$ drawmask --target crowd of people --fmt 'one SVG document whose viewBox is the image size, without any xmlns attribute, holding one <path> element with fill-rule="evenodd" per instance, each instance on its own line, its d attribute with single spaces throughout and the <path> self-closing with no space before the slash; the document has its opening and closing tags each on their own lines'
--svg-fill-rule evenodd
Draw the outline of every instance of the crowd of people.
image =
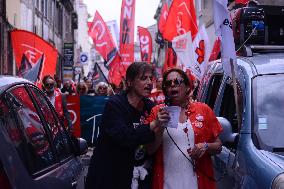
<svg viewBox="0 0 284 189">
<path fill-rule="evenodd" d="M 68 128 L 71 128 L 65 97 L 67 95 L 111 96 L 106 103 L 100 126 L 100 133 L 90 163 L 85 188 L 90 189 L 94 188 L 107 189 L 210 189 L 216 188 L 211 156 L 221 152 L 222 143 L 219 138 L 222 128 L 212 110 L 204 103 L 196 102 L 196 93 L 199 82 L 193 81 L 192 76 L 188 77 L 187 73 L 177 68 L 168 69 L 161 77 L 155 77 L 155 71 L 152 65 L 144 62 L 135 62 L 128 67 L 126 72 L 125 85 L 116 86 L 101 82 L 94 86 L 91 79 L 87 79 L 74 85 L 72 81 L 68 80 L 61 86 L 55 79 L 48 75 L 43 78 L 42 83 L 43 90 Z M 178 120 L 173 123 L 173 118 L 167 107 L 177 107 L 179 111 L 177 112 Z M 153 82 L 156 86 L 153 90 Z"/>
<path fill-rule="evenodd" d="M 212 189 L 216 188 L 216 183 L 214 177 L 211 155 L 220 153 L 222 144 L 219 138 L 222 129 L 214 113 L 206 104 L 202 103 L 196 102 L 194 91 L 198 83 L 194 85 L 193 82 L 184 71 L 174 68 L 165 72 L 161 78 L 157 78 L 156 84 L 157 88 L 153 91 L 154 76 L 155 78 L 154 69 L 150 64 L 142 62 L 135 62 L 128 67 L 126 74 L 126 89 L 110 98 L 106 103 L 100 127 L 100 134 L 91 159 L 86 180 L 85 188 L 116 189 Z M 177 107 L 181 111 L 176 112 L 178 118 L 177 122 L 173 123 L 172 116 L 168 110 L 169 107 Z"/>
</svg>

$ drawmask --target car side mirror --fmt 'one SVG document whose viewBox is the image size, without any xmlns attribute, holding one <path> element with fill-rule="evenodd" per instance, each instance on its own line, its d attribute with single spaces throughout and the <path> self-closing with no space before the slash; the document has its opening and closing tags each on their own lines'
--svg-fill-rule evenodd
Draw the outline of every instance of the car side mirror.
<svg viewBox="0 0 284 189">
<path fill-rule="evenodd" d="M 82 138 L 76 138 L 76 137 L 72 135 L 71 137 L 74 145 L 75 150 L 74 148 L 74 151 L 75 155 L 79 156 L 87 153 L 88 149 L 88 146 L 86 140 Z"/>
<path fill-rule="evenodd" d="M 231 124 L 226 118 L 222 117 L 217 117 L 217 118 L 223 129 L 223 132 L 219 135 L 221 136 L 219 136 L 223 144 L 224 143 L 233 143 L 235 142 L 238 135 L 238 133 L 234 133 L 232 132 L 232 128 Z"/>
<path fill-rule="evenodd" d="M 79 145 L 79 149 L 80 155 L 86 154 L 88 150 L 88 146 L 86 140 L 82 138 L 77 138 Z"/>
</svg>

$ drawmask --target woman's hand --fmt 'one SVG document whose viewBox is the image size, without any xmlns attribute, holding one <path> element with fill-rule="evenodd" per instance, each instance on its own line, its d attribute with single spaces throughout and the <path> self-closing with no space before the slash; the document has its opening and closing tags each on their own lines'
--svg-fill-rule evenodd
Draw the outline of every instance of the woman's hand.
<svg viewBox="0 0 284 189">
<path fill-rule="evenodd" d="M 169 122 L 170 118 L 169 114 L 168 113 L 165 109 L 161 108 L 160 108 L 158 113 L 156 119 L 150 123 L 150 128 L 155 134 L 155 140 L 153 143 L 146 145 L 146 147 L 148 154 L 152 154 L 157 150 L 160 145 L 162 141 L 162 139 L 163 133 L 165 128 L 164 125 Z"/>
<path fill-rule="evenodd" d="M 194 159 L 198 159 L 204 155 L 207 150 L 205 144 L 206 143 L 197 143 L 199 144 L 195 144 L 194 146 L 189 152 L 190 157 Z"/>
<path fill-rule="evenodd" d="M 194 159 L 197 159 L 203 156 L 205 153 L 206 152 L 211 155 L 219 154 L 221 152 L 222 148 L 222 144 L 221 140 L 217 137 L 214 142 L 208 143 L 199 143 L 194 145 L 194 148 L 189 151 L 189 155 Z"/>
<path fill-rule="evenodd" d="M 158 132 L 156 131 L 163 129 L 163 126 L 169 122 L 170 118 L 169 114 L 164 108 L 160 108 L 157 115 L 156 119 L 150 123 L 150 127 L 154 132 Z"/>
</svg>

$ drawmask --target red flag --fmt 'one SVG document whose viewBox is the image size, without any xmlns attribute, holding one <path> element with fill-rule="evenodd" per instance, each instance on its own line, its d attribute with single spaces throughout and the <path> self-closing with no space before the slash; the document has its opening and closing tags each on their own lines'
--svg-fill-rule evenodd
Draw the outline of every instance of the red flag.
<svg viewBox="0 0 284 189">
<path fill-rule="evenodd" d="M 12 30 L 11 33 L 12 45 L 14 53 L 17 69 L 21 68 L 23 57 L 26 57 L 26 60 L 31 67 L 30 67 L 34 74 L 38 75 L 37 77 L 39 80 L 33 82 L 38 82 L 46 75 L 54 75 L 56 70 L 57 57 L 58 53 L 56 49 L 53 46 L 43 39 L 35 34 L 28 31 L 22 30 Z M 39 69 L 35 68 L 37 64 L 41 64 Z M 33 71 L 37 69 L 39 71 Z"/>
<path fill-rule="evenodd" d="M 127 68 L 129 66 L 128 65 L 134 61 L 134 33 L 135 13 L 135 0 L 123 0 L 122 3 L 121 11 L 120 26 L 120 53 L 122 61 Z"/>
<path fill-rule="evenodd" d="M 166 50 L 166 55 L 165 62 L 163 68 L 163 72 L 164 72 L 169 69 L 173 68 L 177 66 L 177 57 L 174 51 L 171 47 L 168 47 L 167 52 Z"/>
<path fill-rule="evenodd" d="M 141 59 L 141 61 L 144 61 L 149 63 L 151 62 L 152 50 L 152 38 L 150 32 L 145 28 L 138 26 L 138 33 L 140 45 Z"/>
<path fill-rule="evenodd" d="M 164 30 L 166 22 L 168 15 L 168 4 L 165 2 L 162 7 L 161 12 L 161 13 L 158 24 L 158 28 L 161 34 L 165 33 L 164 32 Z"/>
<path fill-rule="evenodd" d="M 192 0 L 174 0 L 170 8 L 167 20 L 165 26 L 163 36 L 166 40 L 171 41 L 175 37 L 186 33 L 191 30 L 192 39 L 194 39 L 198 31 L 197 23 L 194 4 Z"/>
<path fill-rule="evenodd" d="M 79 137 L 77 138 L 81 137 L 80 120 L 80 97 L 77 95 L 73 96 L 71 95 L 67 95 L 66 99 L 67 103 L 67 108 L 71 118 L 73 127 L 72 133 L 73 131 L 74 136 Z"/>
<path fill-rule="evenodd" d="M 210 55 L 209 62 L 218 59 L 218 56 L 221 50 L 221 39 L 220 41 L 219 36 L 215 41 Z"/>
<path fill-rule="evenodd" d="M 97 10 L 96 12 L 93 21 L 90 27 L 88 32 L 91 37 L 92 37 L 95 47 L 96 51 L 98 51 L 105 61 L 109 61 L 110 59 L 114 57 L 117 51 L 116 47 L 111 34 L 107 26 L 102 18 L 98 12 Z"/>
<path fill-rule="evenodd" d="M 250 0 L 235 0 L 235 4 L 244 4 L 242 5 L 248 4 L 246 3 Z"/>
<path fill-rule="evenodd" d="M 110 69 L 108 75 L 108 79 L 109 83 L 112 83 L 116 85 L 116 86 L 120 86 L 119 85 L 122 80 L 122 73 L 124 70 L 120 62 L 121 60 L 121 59 L 118 53 L 117 53 L 115 57 L 110 64 L 111 64 Z"/>
<path fill-rule="evenodd" d="M 87 27 L 90 28 L 92 24 L 92 22 L 87 22 Z"/>
</svg>

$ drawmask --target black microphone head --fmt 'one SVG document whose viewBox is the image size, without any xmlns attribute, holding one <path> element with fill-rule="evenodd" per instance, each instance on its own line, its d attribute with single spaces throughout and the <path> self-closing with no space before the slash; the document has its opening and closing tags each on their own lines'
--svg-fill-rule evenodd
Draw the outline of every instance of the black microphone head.
<svg viewBox="0 0 284 189">
<path fill-rule="evenodd" d="M 171 98 L 169 96 L 165 96 L 165 105 L 170 106 L 171 104 Z"/>
</svg>

